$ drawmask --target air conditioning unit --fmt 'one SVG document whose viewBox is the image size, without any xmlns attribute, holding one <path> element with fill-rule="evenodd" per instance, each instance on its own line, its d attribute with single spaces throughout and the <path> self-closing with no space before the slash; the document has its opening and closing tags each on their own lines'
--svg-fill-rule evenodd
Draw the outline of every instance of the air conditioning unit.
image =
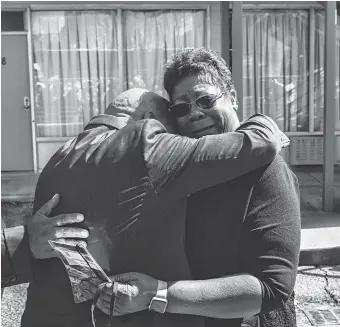
<svg viewBox="0 0 340 327">
<path fill-rule="evenodd" d="M 291 140 L 290 147 L 290 165 L 323 165 L 323 136 L 293 136 L 289 139 Z M 337 161 L 337 157 L 336 146 L 337 142 L 335 142 L 335 146 L 334 150 L 335 152 L 334 161 L 335 165 Z"/>
</svg>

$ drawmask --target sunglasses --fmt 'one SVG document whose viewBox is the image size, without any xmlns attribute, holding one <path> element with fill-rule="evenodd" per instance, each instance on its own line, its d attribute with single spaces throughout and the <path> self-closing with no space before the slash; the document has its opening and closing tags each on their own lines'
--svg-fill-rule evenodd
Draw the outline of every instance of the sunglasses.
<svg viewBox="0 0 340 327">
<path fill-rule="evenodd" d="M 193 102 L 187 103 L 189 102 L 184 102 L 175 104 L 169 107 L 169 110 L 176 118 L 185 116 L 190 112 L 190 108 L 192 104 L 196 104 L 197 107 L 202 110 L 206 110 L 210 109 L 214 107 L 216 101 L 224 95 L 224 91 L 219 95 L 207 95 L 200 97 Z"/>
</svg>

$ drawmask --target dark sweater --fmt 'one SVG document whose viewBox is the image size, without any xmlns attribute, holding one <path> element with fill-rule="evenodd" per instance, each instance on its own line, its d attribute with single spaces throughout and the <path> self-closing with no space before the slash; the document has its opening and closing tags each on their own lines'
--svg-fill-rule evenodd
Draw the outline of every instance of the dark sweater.
<svg viewBox="0 0 340 327">
<path fill-rule="evenodd" d="M 295 327 L 294 307 L 291 296 L 296 277 L 299 256 L 300 240 L 300 221 L 299 188 L 297 179 L 283 159 L 278 155 L 271 164 L 233 180 L 195 194 L 190 196 L 188 201 L 186 235 L 186 250 L 191 271 L 195 279 L 209 279 L 237 273 L 246 273 L 256 276 L 261 282 L 263 294 L 262 312 L 259 316 L 260 326 L 281 327 Z M 206 327 L 241 327 L 241 319 L 227 320 L 206 318 Z"/>
</svg>

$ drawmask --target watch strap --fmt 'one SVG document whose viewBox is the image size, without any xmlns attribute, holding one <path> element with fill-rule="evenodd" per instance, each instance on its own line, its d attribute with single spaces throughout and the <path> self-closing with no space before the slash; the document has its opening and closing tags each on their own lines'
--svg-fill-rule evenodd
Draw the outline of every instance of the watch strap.
<svg viewBox="0 0 340 327">
<path fill-rule="evenodd" d="M 167 282 L 159 280 L 158 281 L 157 292 L 155 296 L 155 297 L 165 299 L 163 300 L 167 300 Z"/>
<path fill-rule="evenodd" d="M 165 313 L 167 306 L 168 303 L 167 298 L 167 282 L 158 280 L 157 289 L 156 295 L 153 297 L 149 305 L 149 310 L 154 311 L 160 313 Z"/>
</svg>

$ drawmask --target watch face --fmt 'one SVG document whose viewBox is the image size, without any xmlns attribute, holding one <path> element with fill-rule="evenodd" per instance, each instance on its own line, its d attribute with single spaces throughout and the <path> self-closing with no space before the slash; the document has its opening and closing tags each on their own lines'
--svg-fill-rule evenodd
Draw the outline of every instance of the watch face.
<svg viewBox="0 0 340 327">
<path fill-rule="evenodd" d="M 156 298 L 154 297 L 151 302 L 149 308 L 150 310 L 161 313 L 164 313 L 166 309 L 168 302 L 167 300 L 160 298 Z"/>
</svg>

